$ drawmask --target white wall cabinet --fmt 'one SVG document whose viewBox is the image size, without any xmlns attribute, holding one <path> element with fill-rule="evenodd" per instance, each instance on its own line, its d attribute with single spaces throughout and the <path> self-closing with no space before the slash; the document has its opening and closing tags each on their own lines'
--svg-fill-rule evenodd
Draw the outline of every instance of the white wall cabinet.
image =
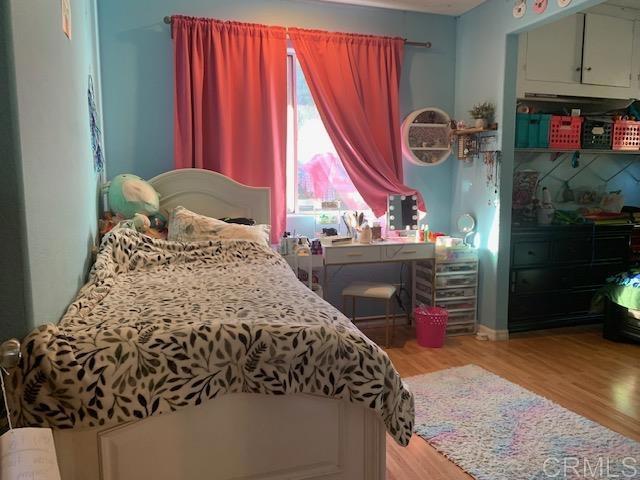
<svg viewBox="0 0 640 480">
<path fill-rule="evenodd" d="M 584 27 L 584 14 L 578 14 L 563 19 L 559 21 L 529 32 L 525 40 L 526 46 L 526 69 L 524 73 L 528 81 L 557 82 L 567 84 L 580 84 L 581 78 L 582 43 Z"/>
<path fill-rule="evenodd" d="M 522 98 L 529 94 L 548 94 L 566 96 L 613 98 L 640 98 L 640 21 L 633 18 L 623 18 L 623 11 L 617 17 L 608 10 L 606 14 L 588 12 L 576 14 L 519 36 L 518 96 Z"/>
<path fill-rule="evenodd" d="M 582 70 L 582 83 L 586 84 L 630 88 L 631 85 L 634 30 L 634 22 L 626 19 L 603 15 L 588 13 L 585 17 Z"/>
</svg>

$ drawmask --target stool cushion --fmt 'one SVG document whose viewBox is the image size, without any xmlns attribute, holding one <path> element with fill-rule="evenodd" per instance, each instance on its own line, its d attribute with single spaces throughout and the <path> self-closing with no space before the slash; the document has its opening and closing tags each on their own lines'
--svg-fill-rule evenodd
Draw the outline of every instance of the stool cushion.
<svg viewBox="0 0 640 480">
<path fill-rule="evenodd" d="M 369 298 L 386 299 L 392 298 L 396 291 L 396 287 L 392 284 L 372 282 L 353 282 L 343 289 L 342 294 L 344 296 L 365 297 Z"/>
</svg>

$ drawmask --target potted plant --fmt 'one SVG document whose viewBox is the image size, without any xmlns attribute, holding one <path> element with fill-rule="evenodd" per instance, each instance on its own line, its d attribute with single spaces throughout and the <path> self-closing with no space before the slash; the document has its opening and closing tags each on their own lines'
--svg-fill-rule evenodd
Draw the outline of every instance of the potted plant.
<svg viewBox="0 0 640 480">
<path fill-rule="evenodd" d="M 491 121 L 494 115 L 495 111 L 495 106 L 490 102 L 485 102 L 474 105 L 473 107 L 469 112 L 472 118 L 475 119 L 475 128 L 487 128 L 487 124 Z"/>
</svg>

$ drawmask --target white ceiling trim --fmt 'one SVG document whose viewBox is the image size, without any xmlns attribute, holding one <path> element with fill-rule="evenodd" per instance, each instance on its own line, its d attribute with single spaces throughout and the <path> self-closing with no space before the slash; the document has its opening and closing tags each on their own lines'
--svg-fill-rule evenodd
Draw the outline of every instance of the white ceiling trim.
<svg viewBox="0 0 640 480">
<path fill-rule="evenodd" d="M 365 6 L 429 13 L 455 16 L 460 15 L 484 2 L 485 0 L 317 0 L 323 2 L 347 4 Z"/>
</svg>

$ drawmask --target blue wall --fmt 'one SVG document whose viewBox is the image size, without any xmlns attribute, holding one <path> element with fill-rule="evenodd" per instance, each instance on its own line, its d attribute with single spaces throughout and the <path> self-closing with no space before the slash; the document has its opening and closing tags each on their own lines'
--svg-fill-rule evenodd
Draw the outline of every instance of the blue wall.
<svg viewBox="0 0 640 480">
<path fill-rule="evenodd" d="M 105 125 L 108 159 L 108 177 L 129 171 L 148 178 L 173 168 L 173 96 L 172 50 L 169 27 L 162 22 L 164 16 L 177 13 L 268 24 L 376 34 L 403 36 L 412 40 L 434 42 L 431 50 L 409 46 L 406 50 L 401 92 L 401 110 L 403 116 L 418 108 L 432 105 L 452 113 L 454 104 L 455 44 L 455 18 L 451 17 L 313 2 L 278 0 L 159 0 L 108 0 L 99 3 L 100 36 Z M 450 189 L 452 161 L 436 167 L 421 167 L 405 164 L 405 181 L 422 192 L 432 213 L 428 220 L 433 227 L 442 230 L 449 229 Z"/>
<path fill-rule="evenodd" d="M 458 163 L 454 166 L 452 177 L 454 191 L 452 211 L 452 222 L 463 212 L 471 212 L 477 219 L 480 233 L 481 249 L 481 287 L 479 307 L 479 318 L 482 323 L 494 329 L 507 329 L 507 322 L 510 233 L 515 111 L 515 91 L 517 46 L 515 34 L 598 4 L 601 0 L 573 0 L 569 7 L 560 9 L 555 1 L 549 1 L 547 12 L 541 15 L 535 14 L 532 9 L 532 2 L 528 2 L 528 11 L 523 19 L 515 19 L 512 15 L 513 2 L 501 0 L 490 0 L 459 17 L 457 27 L 456 58 L 456 87 L 455 110 L 457 118 L 468 119 L 468 110 L 474 103 L 487 100 L 496 104 L 503 153 L 498 207 L 488 204 L 493 197 L 492 190 L 486 187 L 486 171 L 479 159 L 470 165 Z"/>
<path fill-rule="evenodd" d="M 19 171 L 15 181 L 22 177 L 22 183 L 16 190 L 14 202 L 0 205 L 3 218 L 7 208 L 21 213 L 22 220 L 16 225 L 27 230 L 20 239 L 20 231 L 15 235 L 25 256 L 23 275 L 31 280 L 24 282 L 22 292 L 27 304 L 22 315 L 3 325 L 2 335 L 22 336 L 35 325 L 58 320 L 85 280 L 97 227 L 97 195 L 98 179 L 93 168 L 88 124 L 87 79 L 91 71 L 96 77 L 95 9 L 92 1 L 72 2 L 72 40 L 67 39 L 61 29 L 61 2 L 30 2 L 22 0 L 12 0 L 2 8 L 11 25 L 11 68 L 15 88 L 10 92 L 13 108 L 11 124 L 15 130 L 12 159 Z"/>
</svg>

